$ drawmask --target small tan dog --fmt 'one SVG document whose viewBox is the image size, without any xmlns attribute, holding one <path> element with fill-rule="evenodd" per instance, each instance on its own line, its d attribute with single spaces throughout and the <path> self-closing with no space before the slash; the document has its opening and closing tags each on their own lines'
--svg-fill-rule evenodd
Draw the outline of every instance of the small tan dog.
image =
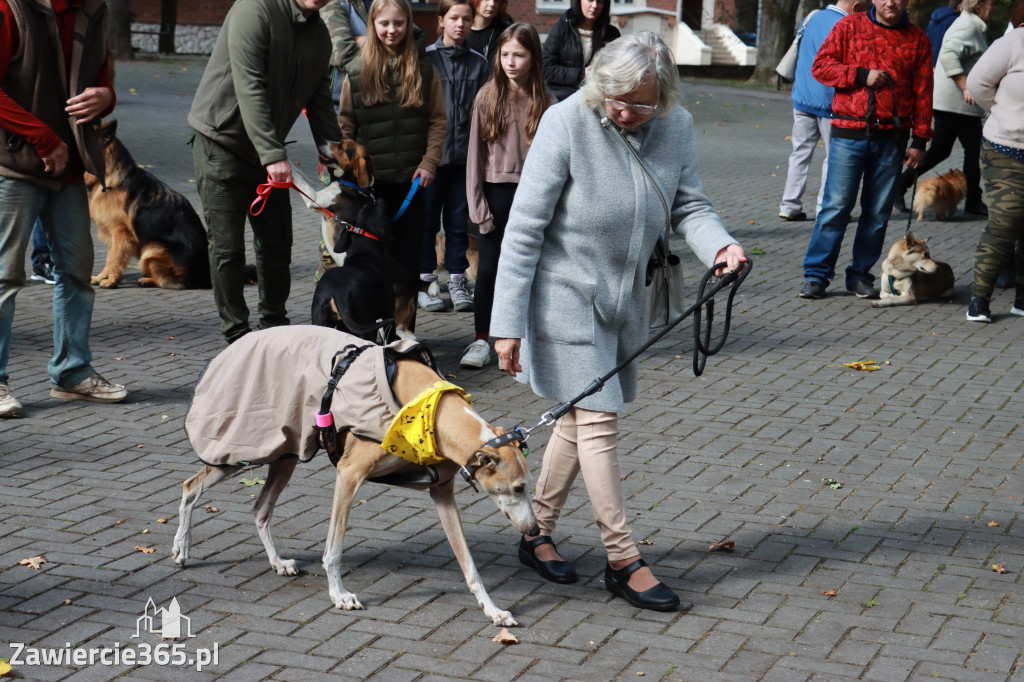
<svg viewBox="0 0 1024 682">
<path fill-rule="evenodd" d="M 871 303 L 873 307 L 883 307 L 915 304 L 919 301 L 931 300 L 950 296 L 953 292 L 955 277 L 949 264 L 932 260 L 926 244 L 928 239 L 918 240 L 908 231 L 906 237 L 896 242 L 891 248 L 881 267 L 881 280 L 880 299 Z"/>
<path fill-rule="evenodd" d="M 924 210 L 930 206 L 933 210 L 937 220 L 947 220 L 952 217 L 961 201 L 965 198 L 967 188 L 965 175 L 961 170 L 951 169 L 950 171 L 937 177 L 931 177 L 919 180 L 913 200 L 913 210 L 917 212 L 917 221 L 922 220 Z"/>
</svg>

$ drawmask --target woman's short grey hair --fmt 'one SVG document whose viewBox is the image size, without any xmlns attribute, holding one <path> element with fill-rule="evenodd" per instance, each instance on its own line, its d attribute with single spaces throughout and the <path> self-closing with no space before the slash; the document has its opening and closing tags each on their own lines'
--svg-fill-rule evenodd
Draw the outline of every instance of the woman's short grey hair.
<svg viewBox="0 0 1024 682">
<path fill-rule="evenodd" d="M 628 34 L 604 46 L 593 58 L 589 75 L 581 88 L 586 105 L 596 110 L 602 109 L 604 97 L 614 98 L 630 93 L 651 77 L 656 78 L 659 95 L 659 115 L 667 115 L 675 105 L 678 97 L 678 73 L 673 53 L 657 34 L 650 31 L 643 31 L 633 34 Z"/>
<path fill-rule="evenodd" d="M 961 0 L 960 6 L 959 8 L 961 12 L 977 13 L 977 9 L 983 4 L 985 0 Z"/>
</svg>

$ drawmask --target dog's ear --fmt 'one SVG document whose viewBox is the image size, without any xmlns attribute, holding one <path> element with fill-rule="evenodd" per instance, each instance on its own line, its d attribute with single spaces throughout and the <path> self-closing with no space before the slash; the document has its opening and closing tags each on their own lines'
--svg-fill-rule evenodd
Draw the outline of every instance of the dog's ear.
<svg viewBox="0 0 1024 682">
<path fill-rule="evenodd" d="M 356 180 L 356 184 L 361 188 L 369 188 L 372 183 L 372 178 L 368 166 L 366 154 L 357 154 L 352 160 L 351 167 Z"/>
<path fill-rule="evenodd" d="M 905 239 L 907 246 L 911 246 L 917 242 L 912 232 L 907 231 Z"/>
<path fill-rule="evenodd" d="M 475 452 L 477 463 L 479 467 L 493 470 L 497 468 L 499 463 L 499 459 L 494 452 L 482 449 Z"/>
<path fill-rule="evenodd" d="M 108 139 L 112 138 L 116 135 L 117 125 L 117 120 L 111 120 L 103 124 L 102 129 L 102 133 L 103 137 Z"/>
<path fill-rule="evenodd" d="M 338 253 L 344 253 L 348 251 L 351 245 L 352 239 L 352 233 L 347 230 L 342 230 L 338 236 L 332 249 L 333 252 Z"/>
</svg>

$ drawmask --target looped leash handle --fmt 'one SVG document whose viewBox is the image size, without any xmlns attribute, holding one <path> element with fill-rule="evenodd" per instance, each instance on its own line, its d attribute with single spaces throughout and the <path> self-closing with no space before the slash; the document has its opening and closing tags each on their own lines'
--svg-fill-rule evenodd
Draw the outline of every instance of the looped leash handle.
<svg viewBox="0 0 1024 682">
<path fill-rule="evenodd" d="M 308 200 L 325 214 L 332 219 L 336 219 L 335 214 L 321 205 L 313 198 L 294 185 L 293 181 L 274 181 L 268 176 L 266 183 L 262 184 L 257 187 L 257 196 L 250 207 L 250 214 L 257 217 L 262 211 L 271 192 L 275 189 L 293 189 Z"/>
</svg>

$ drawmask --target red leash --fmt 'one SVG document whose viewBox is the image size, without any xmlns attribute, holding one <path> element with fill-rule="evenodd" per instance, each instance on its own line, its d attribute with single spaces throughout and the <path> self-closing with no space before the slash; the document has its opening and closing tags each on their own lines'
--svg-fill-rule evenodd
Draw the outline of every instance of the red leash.
<svg viewBox="0 0 1024 682">
<path fill-rule="evenodd" d="M 350 232 L 379 241 L 377 236 L 340 219 L 332 212 L 321 205 L 313 198 L 294 185 L 293 181 L 275 181 L 267 177 L 267 183 L 257 186 L 257 196 L 250 207 L 250 214 L 256 216 L 261 213 L 271 192 L 275 189 L 293 189 L 308 200 L 333 220 L 341 224 Z"/>
</svg>

